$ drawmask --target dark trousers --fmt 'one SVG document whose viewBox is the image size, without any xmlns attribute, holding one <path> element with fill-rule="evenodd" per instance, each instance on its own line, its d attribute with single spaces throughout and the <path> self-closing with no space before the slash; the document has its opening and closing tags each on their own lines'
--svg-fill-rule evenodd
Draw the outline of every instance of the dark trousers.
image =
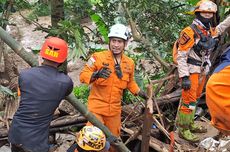
<svg viewBox="0 0 230 152">
<path fill-rule="evenodd" d="M 14 152 L 31 152 L 33 151 L 25 150 L 21 145 L 13 144 L 11 146 L 11 151 Z"/>
</svg>

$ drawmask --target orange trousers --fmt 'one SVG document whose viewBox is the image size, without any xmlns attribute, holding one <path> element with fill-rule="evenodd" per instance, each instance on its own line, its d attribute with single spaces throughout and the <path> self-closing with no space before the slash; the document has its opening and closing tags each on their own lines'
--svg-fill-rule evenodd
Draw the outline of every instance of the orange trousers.
<svg viewBox="0 0 230 152">
<path fill-rule="evenodd" d="M 104 116 L 99 114 L 93 113 L 97 118 L 100 121 L 109 129 L 114 136 L 118 137 L 120 136 L 121 122 L 121 114 L 120 114 L 113 116 Z M 109 152 L 116 152 L 115 148 L 112 145 L 109 150 Z M 88 121 L 86 125 L 93 125 L 89 122 Z"/>
<path fill-rule="evenodd" d="M 222 70 L 218 72 L 213 74 L 208 81 L 206 87 L 206 103 L 209 109 L 209 110 L 211 117 L 211 122 L 213 126 L 226 135 L 230 135 L 230 116 L 229 118 L 230 112 L 230 66 L 227 66 Z"/>
<path fill-rule="evenodd" d="M 181 112 L 190 114 L 194 109 L 192 109 L 189 107 L 187 106 L 192 105 L 195 107 L 197 103 L 197 101 L 200 97 L 205 84 L 206 76 L 198 73 L 192 73 L 194 74 L 190 74 L 189 78 L 191 82 L 191 88 L 188 90 L 182 90 L 182 103 L 180 107 L 180 110 Z"/>
</svg>

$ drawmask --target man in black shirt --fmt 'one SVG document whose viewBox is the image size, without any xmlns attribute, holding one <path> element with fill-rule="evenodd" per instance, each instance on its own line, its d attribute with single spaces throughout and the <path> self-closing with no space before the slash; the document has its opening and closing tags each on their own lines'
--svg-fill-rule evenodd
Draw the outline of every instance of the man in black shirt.
<svg viewBox="0 0 230 152">
<path fill-rule="evenodd" d="M 68 47 L 67 43 L 63 40 L 59 38 L 55 37 L 51 37 L 46 40 L 40 52 L 41 57 L 44 59 L 42 66 L 35 67 L 22 71 L 19 76 L 19 88 L 21 96 L 19 108 L 17 110 L 14 116 L 9 132 L 8 136 L 9 140 L 12 145 L 11 150 L 14 152 L 48 152 L 49 150 L 48 140 L 49 128 L 55 109 L 57 108 L 62 99 L 63 99 L 72 92 L 73 87 L 73 83 L 70 77 L 63 73 L 59 72 L 57 68 L 66 60 L 67 56 Z"/>
</svg>

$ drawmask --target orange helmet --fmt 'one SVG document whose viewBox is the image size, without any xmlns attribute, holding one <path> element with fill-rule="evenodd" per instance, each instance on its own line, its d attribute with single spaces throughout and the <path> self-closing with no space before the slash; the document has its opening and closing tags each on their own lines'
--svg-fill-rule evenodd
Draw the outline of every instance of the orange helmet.
<svg viewBox="0 0 230 152">
<path fill-rule="evenodd" d="M 203 0 L 199 1 L 196 5 L 196 7 L 194 11 L 195 12 L 205 12 L 216 13 L 217 9 L 217 5 L 213 2 L 209 0 Z"/>
<path fill-rule="evenodd" d="M 52 61 L 59 63 L 63 63 L 66 60 L 67 56 L 68 47 L 67 43 L 63 40 L 57 37 L 50 37 L 46 39 L 44 44 L 43 44 L 42 48 L 40 52 L 41 57 L 46 59 Z"/>
</svg>

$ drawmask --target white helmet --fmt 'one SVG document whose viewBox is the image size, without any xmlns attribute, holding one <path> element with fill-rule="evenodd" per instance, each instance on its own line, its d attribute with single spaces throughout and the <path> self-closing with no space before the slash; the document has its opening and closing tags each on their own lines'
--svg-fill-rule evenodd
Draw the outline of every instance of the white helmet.
<svg viewBox="0 0 230 152">
<path fill-rule="evenodd" d="M 129 34 L 128 28 L 124 25 L 122 24 L 116 24 L 112 26 L 108 35 L 109 38 L 114 37 L 120 38 L 126 40 L 124 41 L 128 40 Z"/>
</svg>

